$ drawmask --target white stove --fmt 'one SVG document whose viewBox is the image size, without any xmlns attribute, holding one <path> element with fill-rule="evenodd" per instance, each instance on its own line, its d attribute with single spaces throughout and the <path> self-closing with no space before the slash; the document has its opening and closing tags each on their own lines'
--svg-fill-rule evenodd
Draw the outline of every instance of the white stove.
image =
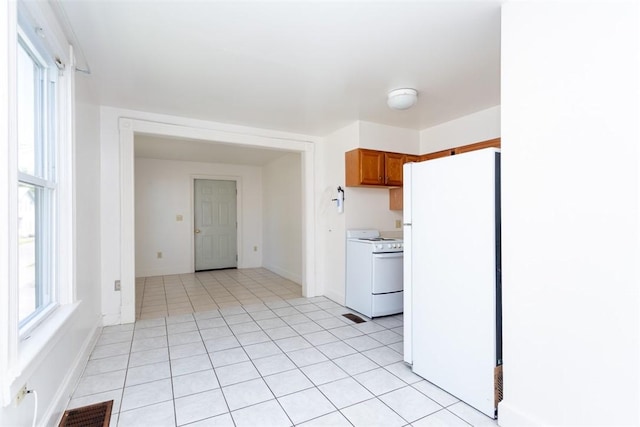
<svg viewBox="0 0 640 427">
<path fill-rule="evenodd" d="M 370 318 L 401 313 L 403 309 L 403 243 L 402 239 L 382 238 L 377 230 L 347 230 L 345 305 L 350 308 Z"/>
</svg>

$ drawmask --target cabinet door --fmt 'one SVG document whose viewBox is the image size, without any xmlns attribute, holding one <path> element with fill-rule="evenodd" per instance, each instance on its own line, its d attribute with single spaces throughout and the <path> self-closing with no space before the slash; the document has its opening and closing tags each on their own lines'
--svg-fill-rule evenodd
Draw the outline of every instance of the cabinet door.
<svg viewBox="0 0 640 427">
<path fill-rule="evenodd" d="M 389 189 L 389 210 L 398 210 L 403 211 L 403 187 L 395 187 Z"/>
<path fill-rule="evenodd" d="M 442 157 L 446 157 L 455 154 L 455 149 L 446 149 L 448 150 L 444 150 L 436 152 L 420 155 L 420 161 L 424 161 Z"/>
<path fill-rule="evenodd" d="M 346 186 L 364 186 L 368 185 L 375 186 L 384 186 L 384 152 L 364 149 L 356 149 L 345 153 Z"/>
<path fill-rule="evenodd" d="M 360 183 L 363 185 L 384 185 L 385 156 L 384 152 L 380 152 L 371 150 L 364 150 L 360 149 Z"/>
<path fill-rule="evenodd" d="M 384 153 L 385 162 L 385 184 L 391 186 L 402 186 L 402 178 L 404 159 L 405 155 L 398 153 Z"/>
</svg>

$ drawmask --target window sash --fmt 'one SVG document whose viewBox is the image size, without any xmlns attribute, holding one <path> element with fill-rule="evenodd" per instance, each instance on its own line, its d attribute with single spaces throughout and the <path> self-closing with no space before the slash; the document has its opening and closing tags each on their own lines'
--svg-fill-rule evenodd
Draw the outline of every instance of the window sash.
<svg viewBox="0 0 640 427">
<path fill-rule="evenodd" d="M 19 228 L 24 227 L 28 232 L 32 230 L 33 236 L 20 234 L 19 239 L 19 312 L 19 325 L 23 333 L 27 330 L 29 326 L 35 326 L 36 320 L 41 318 L 39 314 L 55 303 L 53 283 L 50 279 L 53 275 L 52 255 L 53 242 L 51 230 L 53 229 L 52 218 L 48 213 L 52 211 L 54 190 L 20 182 L 19 186 L 23 191 L 18 193 L 33 201 L 32 218 L 21 218 L 27 220 L 27 224 L 19 224 Z M 34 261 L 32 270 L 24 263 L 30 261 L 32 256 Z M 29 279 L 32 274 L 34 289 L 30 292 Z M 34 224 L 29 224 L 30 219 Z"/>
<path fill-rule="evenodd" d="M 53 179 L 54 173 L 52 160 L 55 120 L 55 87 L 56 75 L 52 66 L 39 55 L 37 50 L 20 30 L 18 40 L 19 51 L 18 96 L 18 118 L 19 122 L 18 143 L 18 172 L 46 179 Z M 34 100 L 33 105 L 22 102 L 27 98 Z M 25 124 L 25 118 L 29 122 Z M 31 107 L 31 111 L 27 110 Z"/>
</svg>

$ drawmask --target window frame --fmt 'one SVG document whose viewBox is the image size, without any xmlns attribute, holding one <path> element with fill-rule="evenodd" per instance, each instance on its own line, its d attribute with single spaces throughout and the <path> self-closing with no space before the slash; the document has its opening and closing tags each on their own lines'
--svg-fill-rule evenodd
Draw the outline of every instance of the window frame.
<svg viewBox="0 0 640 427">
<path fill-rule="evenodd" d="M 55 268 L 59 258 L 56 251 L 58 234 L 57 217 L 58 206 L 57 199 L 57 176 L 56 159 L 57 147 L 56 142 L 57 130 L 57 78 L 58 70 L 53 59 L 46 60 L 48 53 L 44 47 L 35 45 L 34 35 L 27 35 L 24 24 L 20 22 L 17 29 L 16 50 L 22 49 L 32 60 L 38 71 L 34 79 L 40 79 L 40 83 L 35 86 L 39 88 L 34 97 L 34 104 L 36 108 L 34 124 L 34 162 L 33 173 L 19 171 L 20 154 L 18 150 L 16 160 L 18 164 L 16 185 L 32 186 L 39 195 L 35 210 L 36 235 L 35 254 L 36 259 L 35 278 L 36 308 L 23 319 L 18 318 L 18 338 L 23 340 L 59 306 L 58 289 L 58 279 Z M 20 282 L 20 274 L 18 270 L 18 286 Z"/>
<path fill-rule="evenodd" d="M 29 381 L 61 339 L 73 329 L 75 316 L 81 304 L 76 295 L 75 268 L 75 163 L 74 106 L 75 62 L 73 50 L 50 4 L 45 2 L 8 1 L 0 4 L 0 27 L 6 28 L 0 34 L 0 55 L 8 59 L 0 65 L 0 92 L 8 94 L 0 104 L 0 128 L 6 129 L 8 144 L 0 144 L 0 160 L 7 173 L 0 174 L 0 202 L 5 204 L 6 208 L 0 212 L 0 279 L 5 285 L 0 287 L 0 405 L 4 407 L 10 404 L 22 386 Z M 55 243 L 53 247 L 57 257 L 51 273 L 56 278 L 57 303 L 24 333 L 19 335 L 18 288 L 18 205 L 17 78 L 18 32 L 20 27 L 45 58 L 52 59 L 58 71 L 55 104 L 55 125 L 48 129 L 56 138 L 56 151 L 51 155 L 55 163 L 57 188 L 54 223 L 55 229 Z"/>
</svg>

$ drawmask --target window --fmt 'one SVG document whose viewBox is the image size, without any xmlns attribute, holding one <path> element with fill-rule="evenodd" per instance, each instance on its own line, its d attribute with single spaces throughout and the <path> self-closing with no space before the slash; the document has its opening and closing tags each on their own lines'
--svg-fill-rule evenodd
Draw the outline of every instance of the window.
<svg viewBox="0 0 640 427">
<path fill-rule="evenodd" d="M 57 191 L 56 162 L 56 119 L 55 115 L 57 66 L 43 56 L 23 32 L 18 31 L 16 80 L 17 100 L 17 184 L 18 248 L 17 253 L 18 267 L 17 271 L 18 285 L 18 321 L 21 334 L 39 322 L 56 304 L 55 255 L 56 224 L 55 220 Z"/>
<path fill-rule="evenodd" d="M 73 52 L 48 2 L 6 2 L 6 7 L 0 7 L 0 27 L 6 30 L 0 38 L 0 54 L 6 61 L 0 61 L 0 92 L 8 94 L 0 103 L 0 128 L 7 129 L 7 143 L 0 142 L 0 253 L 0 360 L 0 405 L 4 407 L 11 402 L 22 385 L 31 380 L 35 369 L 43 362 L 56 343 L 71 330 L 73 318 L 81 304 L 75 297 L 74 196 L 74 59 Z"/>
</svg>

